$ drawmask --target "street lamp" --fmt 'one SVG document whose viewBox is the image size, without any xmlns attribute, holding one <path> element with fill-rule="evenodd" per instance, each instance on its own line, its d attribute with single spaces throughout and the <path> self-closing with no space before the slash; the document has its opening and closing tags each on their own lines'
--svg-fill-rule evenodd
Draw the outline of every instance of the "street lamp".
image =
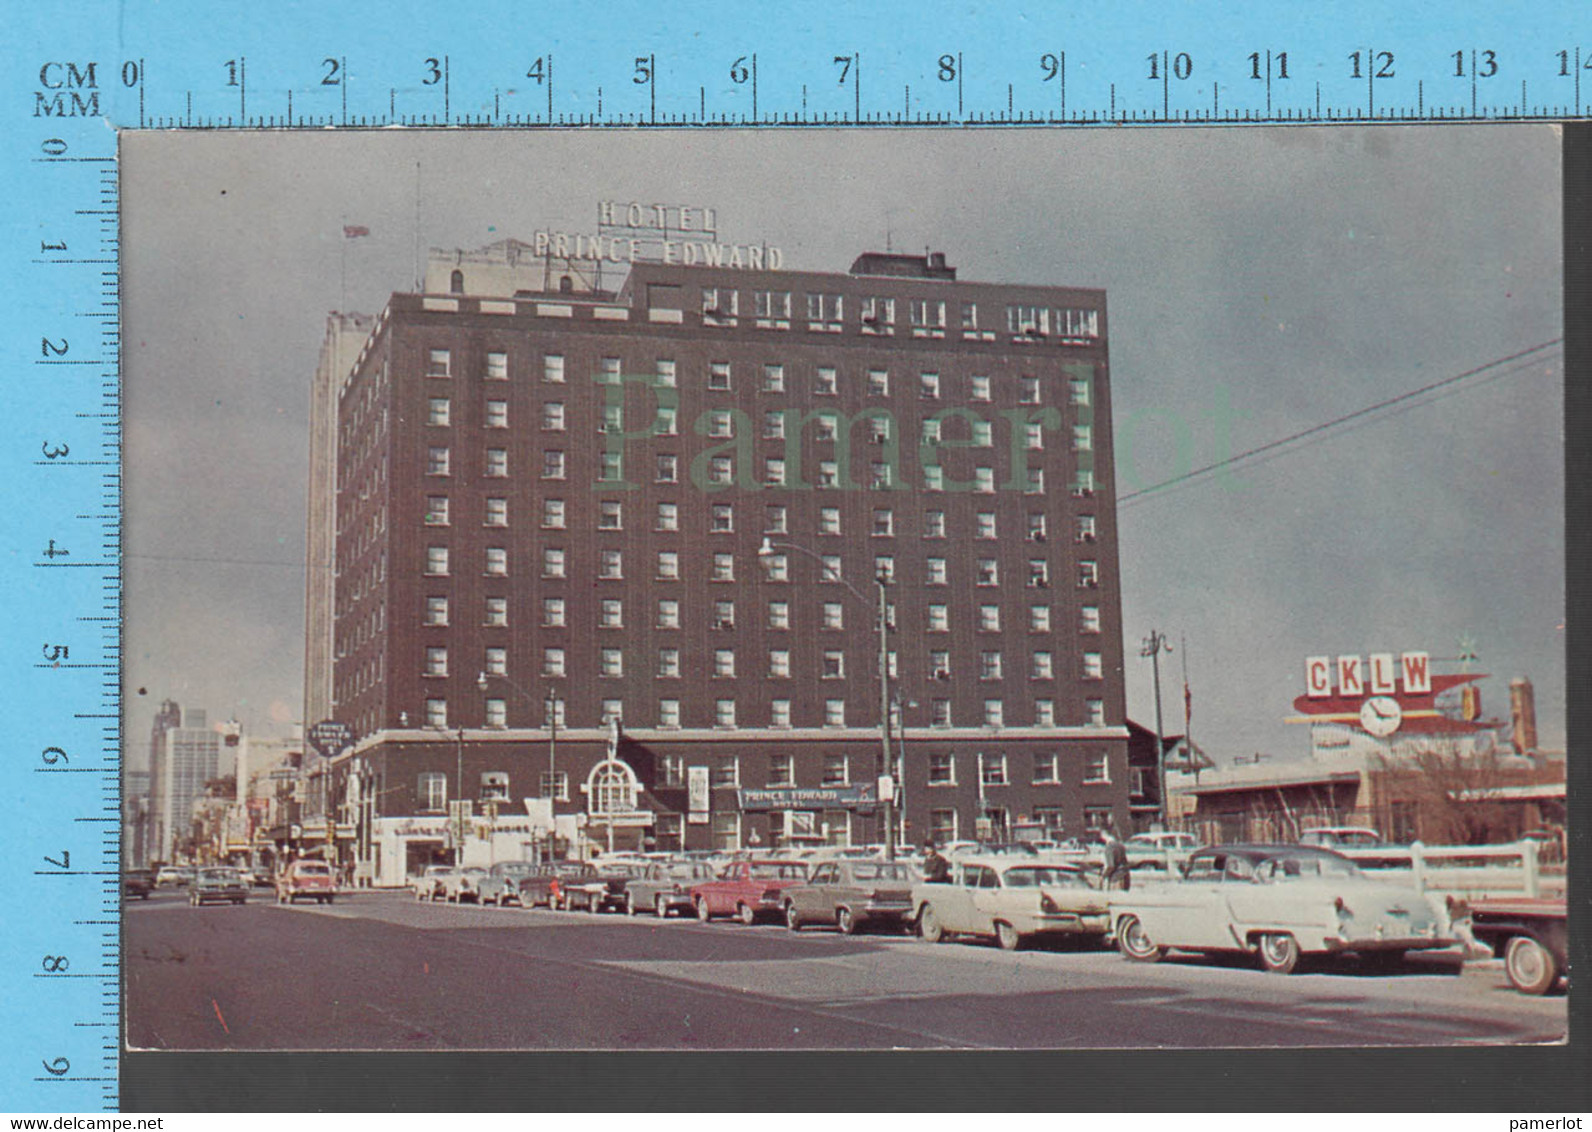
<svg viewBox="0 0 1592 1132">
<path fill-rule="evenodd" d="M 450 819 L 454 826 L 454 866 L 459 868 L 462 858 L 462 837 L 463 815 L 462 810 L 464 794 L 463 785 L 463 755 L 465 728 L 461 725 L 455 733 L 456 759 L 456 790 L 454 799 L 450 805 Z M 450 729 L 440 726 L 435 729 L 444 734 Z"/>
<path fill-rule="evenodd" d="M 881 752 L 878 761 L 876 778 L 884 806 L 886 859 L 894 860 L 896 847 L 894 781 L 888 775 L 891 759 L 889 730 L 891 706 L 888 661 L 888 628 L 886 583 L 882 574 L 874 577 L 878 594 L 877 620 L 879 635 L 880 725 Z M 869 604 L 867 597 L 825 562 L 823 556 L 801 545 L 785 541 L 775 542 L 765 536 L 758 550 L 759 557 L 768 558 L 777 549 L 793 550 L 820 563 L 830 579 L 838 583 L 865 607 Z"/>
<path fill-rule="evenodd" d="M 556 748 L 557 728 L 563 702 L 556 688 L 550 685 L 543 700 L 544 713 L 549 727 L 549 776 L 548 781 L 549 813 L 551 819 L 556 813 L 556 804 L 559 799 L 558 782 L 556 772 Z M 484 692 L 490 687 L 489 681 L 493 679 L 502 681 L 523 697 L 529 703 L 535 703 L 535 698 L 515 681 L 503 673 L 489 674 L 482 670 L 478 675 L 477 686 Z M 556 834 L 556 820 L 554 833 L 550 835 L 550 846 Z"/>
</svg>

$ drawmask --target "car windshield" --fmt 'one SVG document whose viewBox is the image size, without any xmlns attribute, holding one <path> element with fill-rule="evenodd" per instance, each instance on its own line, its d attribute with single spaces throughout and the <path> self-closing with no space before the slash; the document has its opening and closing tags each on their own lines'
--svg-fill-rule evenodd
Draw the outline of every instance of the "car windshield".
<svg viewBox="0 0 1592 1132">
<path fill-rule="evenodd" d="M 1071 870 L 1052 867 L 1036 866 L 1026 866 L 1008 869 L 1003 875 L 1006 887 L 1086 887 L 1087 884 L 1079 874 Z"/>
<path fill-rule="evenodd" d="M 473 866 L 464 868 L 462 872 L 469 875 L 483 875 L 488 871 L 482 867 Z"/>
<path fill-rule="evenodd" d="M 894 880 L 911 882 L 916 878 L 909 865 L 897 863 L 858 863 L 852 865 L 852 874 L 857 881 Z"/>
<path fill-rule="evenodd" d="M 506 862 L 495 865 L 493 871 L 500 875 L 507 876 L 524 876 L 531 875 L 534 870 L 534 866 L 527 862 Z"/>
<path fill-rule="evenodd" d="M 297 870 L 300 874 L 309 875 L 329 875 L 330 869 L 325 863 L 298 863 Z"/>
<path fill-rule="evenodd" d="M 659 877 L 682 880 L 689 879 L 695 880 L 712 878 L 714 874 L 712 867 L 704 863 L 698 862 L 682 862 L 661 866 L 657 873 Z"/>
<path fill-rule="evenodd" d="M 1353 877 L 1361 874 L 1359 868 L 1348 860 L 1324 854 L 1301 854 L 1274 857 L 1260 862 L 1255 868 L 1255 878 L 1261 882 L 1276 883 L 1300 880 Z"/>
<path fill-rule="evenodd" d="M 200 871 L 198 875 L 201 879 L 225 882 L 238 879 L 237 869 L 227 868 L 207 868 Z"/>
</svg>

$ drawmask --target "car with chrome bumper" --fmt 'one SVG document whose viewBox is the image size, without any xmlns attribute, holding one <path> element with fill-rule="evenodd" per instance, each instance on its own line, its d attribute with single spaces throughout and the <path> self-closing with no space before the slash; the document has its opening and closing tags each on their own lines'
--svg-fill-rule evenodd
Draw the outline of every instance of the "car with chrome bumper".
<svg viewBox="0 0 1592 1132">
<path fill-rule="evenodd" d="M 190 905 L 196 907 L 209 903 L 228 903 L 239 905 L 246 903 L 250 888 L 238 868 L 219 866 L 197 868 L 190 884 L 188 897 Z"/>
<path fill-rule="evenodd" d="M 713 866 L 700 859 L 682 858 L 649 863 L 641 874 L 630 879 L 626 886 L 626 911 L 650 911 L 662 919 L 670 914 L 687 915 L 695 912 L 691 890 L 694 885 L 712 880 L 716 874 Z"/>
<path fill-rule="evenodd" d="M 795 932 L 810 924 L 834 925 L 843 934 L 850 935 L 869 927 L 910 928 L 913 918 L 912 886 L 921 878 L 908 863 L 879 860 L 835 859 L 815 864 L 806 883 L 790 887 L 784 891 L 784 911 L 787 927 Z"/>
<path fill-rule="evenodd" d="M 715 879 L 694 885 L 691 889 L 692 904 L 700 921 L 707 922 L 718 916 L 732 916 L 744 924 L 751 925 L 761 918 L 772 918 L 784 914 L 784 890 L 805 882 L 808 874 L 805 864 L 788 860 L 764 859 L 732 861 Z"/>
<path fill-rule="evenodd" d="M 1244 844 L 1203 848 L 1192 855 L 1179 877 L 1138 885 L 1131 892 L 1111 893 L 1112 932 L 1120 951 L 1130 959 L 1154 963 L 1171 950 L 1213 953 L 1236 952 L 1254 955 L 1268 972 L 1287 973 L 1297 970 L 1305 956 L 1353 952 L 1392 965 L 1408 951 L 1449 948 L 1458 942 L 1445 906 L 1410 883 L 1370 877 L 1345 856 L 1330 849 L 1300 845 Z"/>
<path fill-rule="evenodd" d="M 918 933 L 925 942 L 936 943 L 953 936 L 993 937 L 1004 950 L 1016 950 L 1037 937 L 1105 937 L 1110 925 L 1107 895 L 1094 887 L 1085 871 L 1076 865 L 1006 856 L 967 856 L 954 861 L 950 884 L 918 884 L 911 890 Z"/>
<path fill-rule="evenodd" d="M 302 897 L 313 899 L 319 903 L 331 904 L 336 898 L 336 880 L 329 865 L 320 860 L 304 859 L 291 862 L 277 875 L 275 890 L 278 903 L 292 904 Z"/>
<path fill-rule="evenodd" d="M 1553 988 L 1568 971 L 1567 940 L 1567 901 L 1563 899 L 1517 897 L 1484 899 L 1470 904 L 1470 931 L 1475 940 L 1492 948 L 1495 956 L 1504 959 L 1506 976 L 1513 987 L 1525 995 L 1543 995 Z"/>
</svg>

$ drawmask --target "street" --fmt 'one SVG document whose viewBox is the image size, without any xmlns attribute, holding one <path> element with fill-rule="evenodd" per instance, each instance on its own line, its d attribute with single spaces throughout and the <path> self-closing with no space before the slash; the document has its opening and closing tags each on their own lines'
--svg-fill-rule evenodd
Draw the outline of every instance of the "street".
<svg viewBox="0 0 1592 1132">
<path fill-rule="evenodd" d="M 244 906 L 190 907 L 177 889 L 125 907 L 126 1029 L 130 1048 L 165 1050 L 724 1050 L 743 1049 L 1170 1048 L 1516 1044 L 1560 1041 L 1567 1030 L 1567 1000 L 1562 994 L 1534 1000 L 1510 990 L 1498 962 L 1460 964 L 1457 954 L 1416 955 L 1390 974 L 1347 958 L 1320 961 L 1296 976 L 1267 975 L 1246 959 L 1174 956 L 1157 965 L 1131 963 L 1112 951 L 1091 946 L 1006 953 L 987 943 L 929 944 L 903 936 L 841 936 L 831 931 L 715 922 L 416 903 L 407 892 L 361 892 L 329 905 L 277 906 L 263 888 Z"/>
</svg>

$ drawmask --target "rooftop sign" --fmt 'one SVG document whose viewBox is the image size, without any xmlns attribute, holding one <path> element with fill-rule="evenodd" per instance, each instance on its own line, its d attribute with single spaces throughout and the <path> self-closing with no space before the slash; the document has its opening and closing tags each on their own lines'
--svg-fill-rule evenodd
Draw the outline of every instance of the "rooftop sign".
<svg viewBox="0 0 1592 1132">
<path fill-rule="evenodd" d="M 600 201 L 595 234 L 539 230 L 532 235 L 535 255 L 605 263 L 648 263 L 756 270 L 779 270 L 783 264 L 782 248 L 764 244 L 728 244 L 719 242 L 716 209 L 709 207 L 633 202 Z"/>
</svg>

